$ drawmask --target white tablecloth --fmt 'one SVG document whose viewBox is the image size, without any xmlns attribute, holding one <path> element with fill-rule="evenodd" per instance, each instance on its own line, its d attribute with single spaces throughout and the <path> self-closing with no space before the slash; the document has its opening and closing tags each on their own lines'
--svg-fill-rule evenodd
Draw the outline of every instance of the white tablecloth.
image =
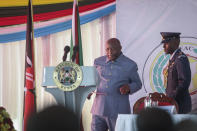
<svg viewBox="0 0 197 131">
<path fill-rule="evenodd" d="M 136 120 L 137 115 L 133 114 L 119 114 L 116 122 L 115 131 L 137 131 Z M 185 114 L 174 114 L 176 115 L 172 115 L 172 118 L 175 123 L 176 123 L 182 120 L 187 119 L 191 119 L 195 121 L 197 121 L 197 115 Z"/>
</svg>

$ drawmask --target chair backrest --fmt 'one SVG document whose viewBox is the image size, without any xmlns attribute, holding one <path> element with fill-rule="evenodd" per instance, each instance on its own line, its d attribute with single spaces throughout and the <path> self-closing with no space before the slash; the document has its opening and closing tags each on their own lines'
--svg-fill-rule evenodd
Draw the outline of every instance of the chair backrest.
<svg viewBox="0 0 197 131">
<path fill-rule="evenodd" d="M 158 101 L 158 106 L 162 106 L 173 105 L 175 106 L 177 113 L 178 111 L 178 105 L 174 99 L 166 96 L 166 95 L 162 93 L 154 92 L 155 93 L 150 93 L 149 96 L 150 96 L 152 101 Z M 133 108 L 133 112 L 134 114 L 138 114 L 144 107 L 144 101 L 146 97 L 147 96 L 143 97 L 137 100 L 134 105 Z"/>
<path fill-rule="evenodd" d="M 142 97 L 136 101 L 133 107 L 133 114 L 138 114 L 144 107 L 144 101 L 146 97 Z"/>
</svg>

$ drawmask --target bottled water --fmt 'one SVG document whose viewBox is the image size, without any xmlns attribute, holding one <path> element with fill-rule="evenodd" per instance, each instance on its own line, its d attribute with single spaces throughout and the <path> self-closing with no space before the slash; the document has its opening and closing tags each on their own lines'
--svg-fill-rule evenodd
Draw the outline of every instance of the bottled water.
<svg viewBox="0 0 197 131">
<path fill-rule="evenodd" d="M 149 94 L 150 95 L 146 97 L 144 102 L 145 106 L 145 109 L 147 107 L 151 107 L 152 100 L 151 99 L 151 95 Z"/>
<path fill-rule="evenodd" d="M 144 105 L 145 109 L 147 107 L 154 107 L 158 106 L 158 101 L 153 101 L 150 93 L 145 99 L 144 101 Z"/>
</svg>

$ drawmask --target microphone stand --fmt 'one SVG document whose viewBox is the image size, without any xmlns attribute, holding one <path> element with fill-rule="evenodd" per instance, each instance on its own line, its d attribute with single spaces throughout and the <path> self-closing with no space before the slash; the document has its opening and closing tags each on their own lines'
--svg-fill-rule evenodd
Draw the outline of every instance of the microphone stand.
<svg viewBox="0 0 197 131">
<path fill-rule="evenodd" d="M 62 59 L 64 63 L 65 60 L 66 62 L 67 56 L 68 52 L 69 54 L 70 48 L 69 46 L 65 46 L 64 51 L 64 55 Z"/>
</svg>

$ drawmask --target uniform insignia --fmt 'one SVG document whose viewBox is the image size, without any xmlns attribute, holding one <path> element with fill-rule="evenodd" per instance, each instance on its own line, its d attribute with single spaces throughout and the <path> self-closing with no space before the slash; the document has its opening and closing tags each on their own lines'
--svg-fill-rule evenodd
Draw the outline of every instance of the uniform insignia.
<svg viewBox="0 0 197 131">
<path fill-rule="evenodd" d="M 179 55 L 178 58 L 185 57 L 187 56 L 185 55 Z"/>
<path fill-rule="evenodd" d="M 166 67 L 165 67 L 163 71 L 164 81 L 164 86 L 166 89 L 167 85 L 167 80 L 168 74 L 168 70 L 169 62 Z"/>
<path fill-rule="evenodd" d="M 180 51 L 178 55 L 178 58 L 185 57 L 187 56 L 181 51 Z"/>
<path fill-rule="evenodd" d="M 175 62 L 171 62 L 173 63 L 170 63 L 169 68 L 170 66 L 170 68 L 174 66 Z"/>
</svg>

